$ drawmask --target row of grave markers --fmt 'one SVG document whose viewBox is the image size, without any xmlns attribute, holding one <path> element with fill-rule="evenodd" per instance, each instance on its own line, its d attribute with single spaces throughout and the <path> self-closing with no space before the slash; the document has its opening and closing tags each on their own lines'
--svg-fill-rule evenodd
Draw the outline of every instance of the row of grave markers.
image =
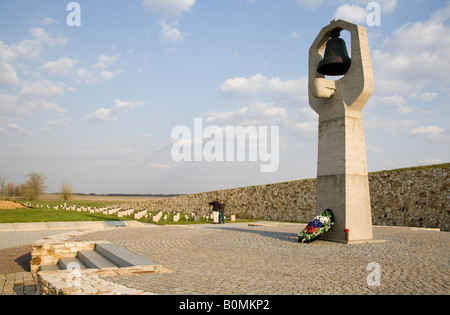
<svg viewBox="0 0 450 315">
<path fill-rule="evenodd" d="M 83 212 L 88 212 L 92 214 L 97 213 L 101 213 L 105 215 L 112 215 L 116 214 L 118 218 L 121 218 L 133 215 L 135 220 L 139 220 L 143 218 L 148 218 L 149 214 L 149 210 L 143 210 L 136 212 L 135 209 L 130 208 L 130 209 L 123 210 L 117 207 L 113 208 L 105 207 L 95 208 L 97 207 L 84 207 L 86 206 L 78 207 L 75 205 L 68 206 L 66 204 L 53 206 L 46 205 L 47 209 L 72 211 Z M 166 223 L 169 215 L 167 213 L 163 218 L 163 211 L 158 211 L 156 214 L 152 215 L 152 222 L 159 223 L 162 217 Z M 184 217 L 187 222 L 191 218 L 198 223 L 200 220 L 200 216 L 194 212 L 192 212 L 190 217 L 185 214 Z M 181 217 L 181 212 L 175 212 L 173 216 L 173 222 L 179 222 Z M 212 213 L 209 215 L 203 215 L 204 221 L 213 220 L 213 215 Z M 44 205 L 35 204 L 33 208 L 44 208 Z M 230 215 L 231 222 L 234 222 L 236 219 L 235 215 Z M 27 202 L 25 205 L 32 208 L 32 204 Z"/>
</svg>

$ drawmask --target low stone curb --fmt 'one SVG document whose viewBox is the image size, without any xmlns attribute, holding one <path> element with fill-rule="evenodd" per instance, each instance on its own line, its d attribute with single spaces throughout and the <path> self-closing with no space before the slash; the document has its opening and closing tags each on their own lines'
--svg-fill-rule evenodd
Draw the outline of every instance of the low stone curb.
<svg viewBox="0 0 450 315">
<path fill-rule="evenodd" d="M 137 221 L 76 221 L 74 222 L 50 222 L 28 223 L 8 223 L 0 224 L 0 232 L 7 232 L 30 231 L 40 231 L 63 230 L 87 230 L 85 229 L 101 230 L 111 228 L 133 228 L 147 226 Z"/>
<path fill-rule="evenodd" d="M 48 271 L 44 271 L 38 272 L 38 277 L 37 281 L 38 285 L 38 295 L 157 295 L 154 293 L 134 289 L 103 279 L 118 276 L 130 276 L 138 274 L 169 273 L 173 272 L 164 267 L 163 266 L 140 266 L 123 268 L 107 269 L 99 269 L 77 270 L 79 271 L 69 270 L 52 272 Z"/>
</svg>

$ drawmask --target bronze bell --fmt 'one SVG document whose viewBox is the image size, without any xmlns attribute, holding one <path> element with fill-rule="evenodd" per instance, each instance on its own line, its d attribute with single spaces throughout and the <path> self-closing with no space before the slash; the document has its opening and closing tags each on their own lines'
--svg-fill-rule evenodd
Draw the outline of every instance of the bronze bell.
<svg viewBox="0 0 450 315">
<path fill-rule="evenodd" d="M 345 41 L 343 39 L 339 38 L 340 34 L 340 30 L 333 30 L 331 37 L 326 46 L 323 60 L 319 63 L 317 71 L 321 74 L 329 76 L 336 76 L 345 75 L 348 71 L 351 65 L 351 58 L 349 57 Z"/>
</svg>

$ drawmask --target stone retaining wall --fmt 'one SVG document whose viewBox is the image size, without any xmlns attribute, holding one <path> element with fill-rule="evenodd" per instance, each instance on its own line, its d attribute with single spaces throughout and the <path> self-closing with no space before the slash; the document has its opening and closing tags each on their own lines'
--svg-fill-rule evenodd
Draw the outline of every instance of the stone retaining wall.
<svg viewBox="0 0 450 315">
<path fill-rule="evenodd" d="M 32 257 L 30 266 L 31 272 L 35 277 L 41 265 L 49 265 L 56 264 L 60 258 L 69 257 L 75 257 L 79 251 L 94 250 L 95 246 L 97 242 L 72 242 L 67 240 L 73 237 L 79 236 L 84 234 L 85 232 L 77 231 L 67 233 L 54 236 L 38 241 L 33 244 L 31 253 Z"/>
<path fill-rule="evenodd" d="M 142 290 L 138 290 L 106 280 L 109 278 L 119 276 L 128 276 L 159 273 L 167 273 L 167 271 L 160 272 L 159 268 L 164 268 L 160 266 L 134 266 L 134 267 L 110 269 L 93 269 L 81 270 L 75 276 L 73 271 L 56 271 L 58 272 L 43 271 L 39 272 L 37 277 L 38 291 L 38 295 L 155 295 L 154 293 L 146 292 Z"/>
<path fill-rule="evenodd" d="M 104 241 L 86 242 L 77 242 L 71 241 L 72 238 L 82 236 L 87 233 L 96 232 L 95 231 L 74 231 L 53 236 L 41 240 L 33 244 L 31 265 L 31 272 L 37 284 L 37 295 L 154 295 L 154 293 L 133 289 L 113 282 L 107 279 L 119 276 L 129 276 L 147 274 L 156 274 L 171 273 L 174 272 L 160 265 L 140 266 L 136 266 L 117 268 L 116 267 L 100 269 L 72 270 L 46 271 L 38 271 L 41 264 L 56 264 L 60 258 L 67 257 L 75 257 L 79 251 L 90 250 L 94 250 L 96 244 L 105 243 L 109 243 Z"/>
<path fill-rule="evenodd" d="M 450 197 L 448 193 L 450 186 L 450 167 L 443 167 L 424 170 L 419 170 L 399 172 L 386 172 L 373 174 L 369 175 L 370 181 L 372 212 L 373 223 L 377 225 L 423 227 L 430 228 L 439 228 L 443 231 L 450 231 Z"/>
<path fill-rule="evenodd" d="M 450 231 L 449 213 L 450 215 L 448 190 L 450 186 L 449 172 L 450 168 L 449 163 L 428 169 L 386 171 L 369 175 L 373 224 L 377 225 L 439 228 L 444 231 Z M 227 214 L 236 214 L 238 218 L 284 221 L 289 222 L 308 222 L 314 217 L 316 189 L 316 179 L 296 181 L 268 185 L 240 188 L 174 197 L 141 203 L 134 205 L 138 207 L 145 208 L 153 212 L 157 211 L 190 213 L 194 211 L 200 215 L 205 215 L 209 213 L 212 207 L 207 204 L 217 198 L 225 200 Z"/>
</svg>

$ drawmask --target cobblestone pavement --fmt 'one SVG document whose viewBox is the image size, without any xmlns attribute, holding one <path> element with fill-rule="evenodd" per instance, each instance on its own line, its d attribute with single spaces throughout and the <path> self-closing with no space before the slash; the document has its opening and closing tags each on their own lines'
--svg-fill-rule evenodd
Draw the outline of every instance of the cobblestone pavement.
<svg viewBox="0 0 450 315">
<path fill-rule="evenodd" d="M 52 235 L 61 234 L 65 232 L 69 232 L 71 230 L 55 230 L 51 231 L 30 231 L 8 232 L 0 232 L 0 250 L 5 249 L 22 246 L 29 245 L 31 246 L 33 243 L 39 240 Z"/>
<path fill-rule="evenodd" d="M 36 287 L 35 282 L 30 272 L 19 272 L 21 273 L 8 274 L 0 275 L 0 295 L 36 295 Z"/>
<path fill-rule="evenodd" d="M 267 224 L 259 226 L 250 226 L 246 224 L 230 224 L 221 226 L 156 227 L 97 232 L 85 235 L 77 240 L 106 240 L 117 244 L 175 271 L 171 274 L 138 275 L 108 279 L 132 288 L 167 295 L 189 294 L 228 295 L 280 295 L 320 294 L 450 294 L 450 233 L 398 227 L 374 227 L 374 239 L 387 241 L 382 243 L 351 245 L 320 241 L 309 244 L 297 243 L 297 233 L 306 226 L 299 224 Z"/>
<path fill-rule="evenodd" d="M 30 271 L 31 251 L 32 243 L 49 236 L 63 233 L 69 231 L 63 230 L 57 231 L 31 231 L 9 232 L 0 232 L 0 295 L 32 295 L 36 294 L 36 286 Z"/>
</svg>

